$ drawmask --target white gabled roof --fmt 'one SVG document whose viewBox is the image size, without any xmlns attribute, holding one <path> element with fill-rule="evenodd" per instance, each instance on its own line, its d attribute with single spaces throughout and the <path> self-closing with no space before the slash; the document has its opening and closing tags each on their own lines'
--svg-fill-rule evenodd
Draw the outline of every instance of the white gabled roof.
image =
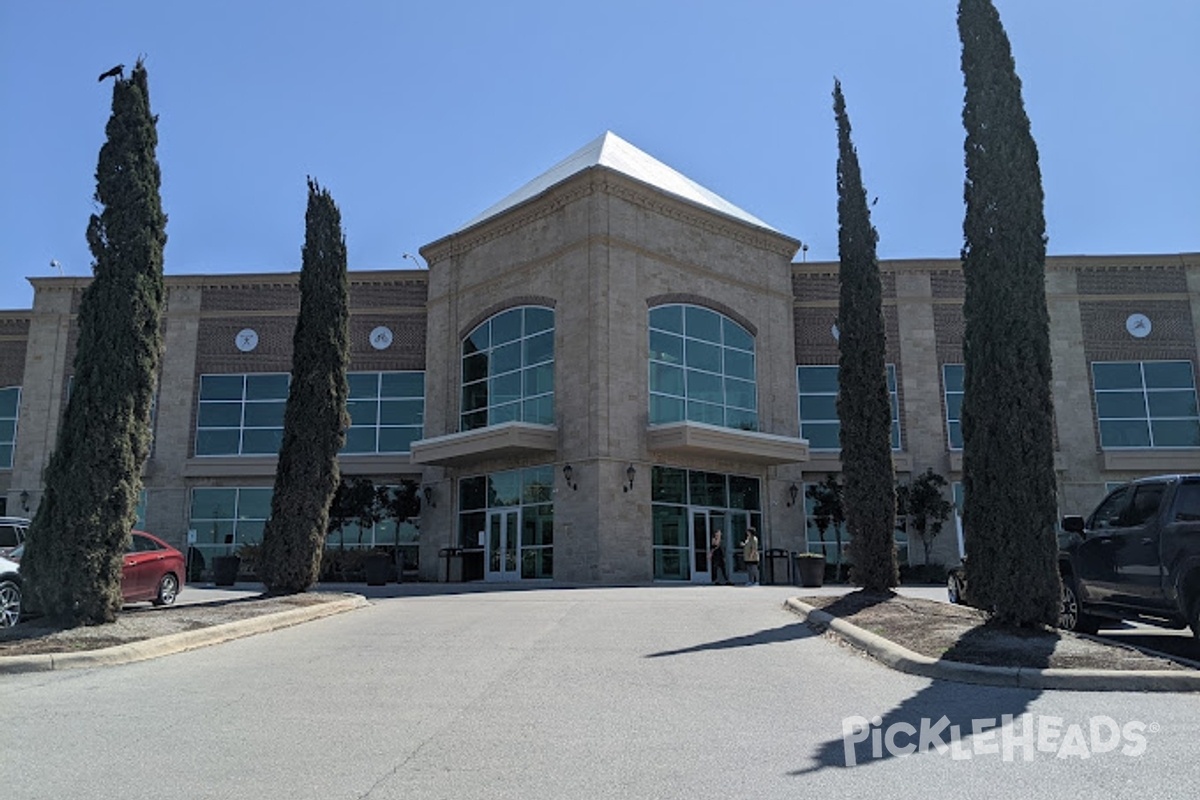
<svg viewBox="0 0 1200 800">
<path fill-rule="evenodd" d="M 500 214 L 537 195 L 577 173 L 595 166 L 603 166 L 617 171 L 662 191 L 755 226 L 774 231 L 772 227 L 645 153 L 611 132 L 607 132 L 463 225 L 459 230 L 464 230 Z"/>
</svg>

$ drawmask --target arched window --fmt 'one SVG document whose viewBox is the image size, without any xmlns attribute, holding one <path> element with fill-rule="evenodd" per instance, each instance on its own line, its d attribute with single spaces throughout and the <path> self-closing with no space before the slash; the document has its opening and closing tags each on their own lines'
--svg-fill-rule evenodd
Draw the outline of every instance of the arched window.
<svg viewBox="0 0 1200 800">
<path fill-rule="evenodd" d="M 462 342 L 462 365 L 461 430 L 466 431 L 510 421 L 521 421 L 548 425 L 554 423 L 554 310 L 533 305 L 506 309 L 477 326 Z"/>
<path fill-rule="evenodd" d="M 720 313 L 696 305 L 673 304 L 655 307 L 649 311 L 649 420 L 652 425 L 686 420 L 751 431 L 758 431 L 754 337 L 738 323 Z"/>
</svg>

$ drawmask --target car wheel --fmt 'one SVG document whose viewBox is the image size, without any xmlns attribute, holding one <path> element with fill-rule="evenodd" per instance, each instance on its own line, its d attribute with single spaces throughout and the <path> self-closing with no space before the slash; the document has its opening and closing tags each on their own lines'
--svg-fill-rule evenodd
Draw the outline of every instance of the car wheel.
<svg viewBox="0 0 1200 800">
<path fill-rule="evenodd" d="M 168 605 L 173 604 L 178 594 L 179 588 L 178 580 L 174 574 L 168 573 L 161 578 L 156 597 L 153 601 L 154 605 Z"/>
<path fill-rule="evenodd" d="M 1095 634 L 1098 629 L 1098 623 L 1094 618 L 1082 613 L 1077 591 L 1074 582 L 1069 578 L 1063 575 L 1062 582 L 1062 598 L 1059 617 L 1059 628 L 1073 632 Z"/>
<path fill-rule="evenodd" d="M 952 604 L 964 604 L 962 581 L 956 573 L 952 572 L 948 575 L 947 582 L 948 601 Z"/>
<path fill-rule="evenodd" d="M 6 628 L 17 624 L 21 616 L 22 594 L 20 586 L 13 580 L 0 581 L 0 628 Z"/>
<path fill-rule="evenodd" d="M 1197 591 L 1191 599 L 1190 612 L 1188 621 L 1193 633 L 1194 638 L 1200 641 L 1200 591 Z"/>
</svg>

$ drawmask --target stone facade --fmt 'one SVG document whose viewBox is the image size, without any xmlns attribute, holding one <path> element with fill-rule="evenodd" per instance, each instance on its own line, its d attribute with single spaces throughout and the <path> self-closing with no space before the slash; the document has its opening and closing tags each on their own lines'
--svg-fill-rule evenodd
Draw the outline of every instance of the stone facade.
<svg viewBox="0 0 1200 800">
<path fill-rule="evenodd" d="M 651 476 L 655 467 L 672 467 L 758 480 L 763 549 L 806 550 L 804 503 L 788 492 L 841 470 L 837 451 L 809 451 L 799 437 L 797 366 L 837 364 L 838 263 L 792 263 L 800 242 L 743 218 L 666 192 L 621 171 L 598 164 L 571 174 L 499 212 L 421 249 L 430 269 L 351 273 L 351 371 L 425 371 L 424 429 L 411 454 L 343 456 L 342 471 L 388 483 L 413 479 L 427 492 L 420 519 L 420 578 L 438 580 L 443 548 L 479 545 L 459 514 L 462 479 L 545 465 L 553 467 L 553 578 L 584 583 L 644 582 L 655 578 Z M 1103 450 L 1100 443 L 1091 372 L 1093 361 L 1197 360 L 1200 325 L 1200 254 L 1150 256 L 1050 257 L 1046 284 L 1051 327 L 1060 505 L 1064 512 L 1083 512 L 1101 497 L 1106 483 L 1155 472 L 1200 471 L 1200 449 Z M 156 407 L 154 449 L 145 469 L 146 527 L 182 547 L 187 539 L 193 490 L 203 487 L 271 487 L 276 459 L 264 456 L 196 456 L 196 437 L 201 375 L 290 372 L 292 333 L 299 304 L 298 273 L 168 277 L 164 359 Z M 942 367 L 962 362 L 964 280 L 957 259 L 881 262 L 888 361 L 896 370 L 902 447 L 893 455 L 899 480 L 931 468 L 954 483 L 961 480 L 962 455 L 948 444 Z M 716 311 L 754 336 L 756 361 L 757 431 L 653 426 L 649 416 L 649 313 L 664 304 L 686 304 Z M 22 387 L 13 466 L 0 472 L 8 513 L 19 513 L 22 491 L 36 509 L 43 469 L 53 447 L 73 368 L 78 301 L 86 279 L 37 278 L 32 310 L 0 313 L 0 386 Z M 552 424 L 464 430 L 462 414 L 463 337 L 505 309 L 533 305 L 554 310 L 554 411 Z M 933 561 L 954 563 L 959 551 L 952 520 L 933 550 Z M 1149 336 L 1131 337 L 1125 322 L 1138 312 L 1154 323 Z M 247 328 L 258 334 L 254 349 L 240 349 L 234 340 Z M 393 334 L 387 347 L 373 346 L 369 337 L 382 326 Z M 920 561 L 921 547 L 913 541 L 909 560 Z"/>
</svg>

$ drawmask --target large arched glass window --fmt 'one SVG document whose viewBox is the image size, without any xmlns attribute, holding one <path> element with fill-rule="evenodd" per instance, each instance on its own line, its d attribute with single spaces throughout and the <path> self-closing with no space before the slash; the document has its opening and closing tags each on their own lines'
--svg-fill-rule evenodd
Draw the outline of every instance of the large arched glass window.
<svg viewBox="0 0 1200 800">
<path fill-rule="evenodd" d="M 464 339 L 462 347 L 462 382 L 461 429 L 466 431 L 510 421 L 554 424 L 554 310 L 545 307 L 525 306 L 508 309 L 490 318 L 477 327 Z"/>
<path fill-rule="evenodd" d="M 700 306 L 672 304 L 655 307 L 649 311 L 649 350 L 650 424 L 659 424 L 688 420 L 744 430 L 758 431 L 756 392 L 755 339 L 745 328 L 724 315 Z"/>
</svg>

